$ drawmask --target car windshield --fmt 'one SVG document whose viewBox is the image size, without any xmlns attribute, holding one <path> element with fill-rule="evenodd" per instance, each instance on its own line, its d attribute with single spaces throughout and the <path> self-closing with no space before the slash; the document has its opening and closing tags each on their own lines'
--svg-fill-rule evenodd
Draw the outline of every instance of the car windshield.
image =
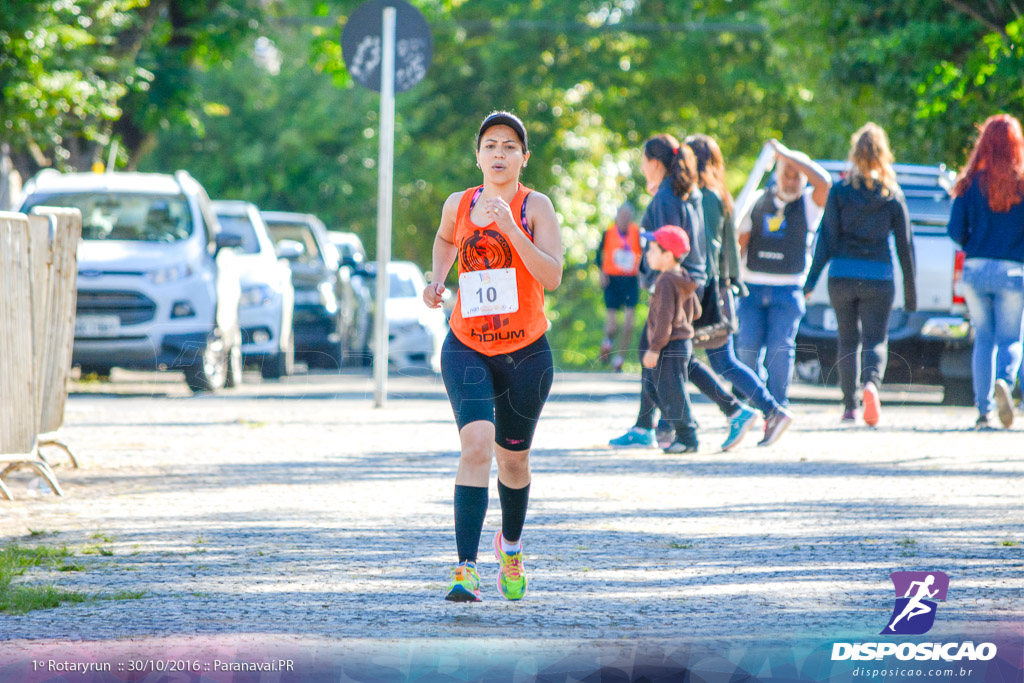
<svg viewBox="0 0 1024 683">
<path fill-rule="evenodd" d="M 227 215 L 218 214 L 218 218 L 223 232 L 229 234 L 236 235 L 242 238 L 242 246 L 238 248 L 238 251 L 248 254 L 255 254 L 260 252 L 260 245 L 254 228 L 251 221 L 247 216 Z"/>
<path fill-rule="evenodd" d="M 192 221 L 186 197 L 179 195 L 151 195 L 128 193 L 61 193 L 48 195 L 30 196 L 23 210 L 26 212 L 34 206 L 50 206 L 79 208 L 83 218 L 82 238 L 86 240 L 115 240 L 157 242 L 173 242 L 187 238 L 192 233 Z"/>
<path fill-rule="evenodd" d="M 309 225 L 302 223 L 268 222 L 267 227 L 275 244 L 285 239 L 297 241 L 305 247 L 302 256 L 297 260 L 301 263 L 323 265 L 325 261 L 318 246 L 313 232 Z"/>
<path fill-rule="evenodd" d="M 389 280 L 389 298 L 416 298 L 419 294 L 414 281 L 408 274 L 391 272 Z"/>
</svg>

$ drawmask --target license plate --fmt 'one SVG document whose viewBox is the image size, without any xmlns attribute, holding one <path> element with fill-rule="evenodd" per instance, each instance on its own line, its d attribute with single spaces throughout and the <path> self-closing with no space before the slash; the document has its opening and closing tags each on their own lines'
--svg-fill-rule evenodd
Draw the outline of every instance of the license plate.
<svg viewBox="0 0 1024 683">
<path fill-rule="evenodd" d="M 823 329 L 827 331 L 838 331 L 838 323 L 834 309 L 829 308 L 824 311 L 822 323 Z"/>
<path fill-rule="evenodd" d="M 119 335 L 120 331 L 120 318 L 116 316 L 77 316 L 75 322 L 75 338 L 98 338 L 115 337 Z"/>
</svg>

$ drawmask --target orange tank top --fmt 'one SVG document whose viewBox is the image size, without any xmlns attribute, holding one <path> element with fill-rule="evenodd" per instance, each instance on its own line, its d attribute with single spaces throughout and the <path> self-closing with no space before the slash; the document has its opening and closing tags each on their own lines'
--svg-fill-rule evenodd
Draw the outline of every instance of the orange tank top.
<svg viewBox="0 0 1024 683">
<path fill-rule="evenodd" d="M 640 240 L 640 228 L 634 223 L 629 223 L 625 237 L 620 233 L 614 222 L 606 232 L 604 237 L 602 259 L 602 269 L 605 274 L 615 276 L 634 276 L 638 274 L 642 251 Z"/>
<path fill-rule="evenodd" d="M 483 191 L 483 186 L 465 190 L 459 205 L 454 227 L 454 242 L 458 251 L 459 290 L 450 322 L 450 327 L 458 339 L 471 348 L 489 356 L 513 352 L 537 340 L 546 332 L 548 325 L 544 310 L 544 288 L 529 272 L 518 253 L 494 222 L 484 226 L 475 225 L 470 218 L 470 212 Z M 510 206 L 513 215 L 520 219 L 522 230 L 532 241 L 533 237 L 526 220 L 526 201 L 531 190 L 520 184 Z"/>
</svg>

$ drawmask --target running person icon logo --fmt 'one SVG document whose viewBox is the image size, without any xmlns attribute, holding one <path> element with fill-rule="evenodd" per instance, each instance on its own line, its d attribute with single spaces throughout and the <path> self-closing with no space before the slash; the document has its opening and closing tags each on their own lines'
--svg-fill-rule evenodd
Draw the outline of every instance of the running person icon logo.
<svg viewBox="0 0 1024 683">
<path fill-rule="evenodd" d="M 880 634 L 885 635 L 921 635 L 928 632 L 934 624 L 937 606 L 936 601 L 945 601 L 949 584 L 949 577 L 941 571 L 907 572 L 894 572 L 890 574 L 897 596 L 892 614 L 887 625 Z"/>
</svg>

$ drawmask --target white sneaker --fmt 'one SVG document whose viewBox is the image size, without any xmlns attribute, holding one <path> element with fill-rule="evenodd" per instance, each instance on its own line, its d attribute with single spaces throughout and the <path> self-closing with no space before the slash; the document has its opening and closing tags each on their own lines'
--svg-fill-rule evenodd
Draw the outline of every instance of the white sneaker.
<svg viewBox="0 0 1024 683">
<path fill-rule="evenodd" d="M 1014 418 L 1014 409 L 1010 389 L 1008 385 L 1004 380 L 999 379 L 995 381 L 994 391 L 994 395 L 998 416 L 1000 421 L 1004 427 L 1008 428 L 1012 426 Z"/>
</svg>

